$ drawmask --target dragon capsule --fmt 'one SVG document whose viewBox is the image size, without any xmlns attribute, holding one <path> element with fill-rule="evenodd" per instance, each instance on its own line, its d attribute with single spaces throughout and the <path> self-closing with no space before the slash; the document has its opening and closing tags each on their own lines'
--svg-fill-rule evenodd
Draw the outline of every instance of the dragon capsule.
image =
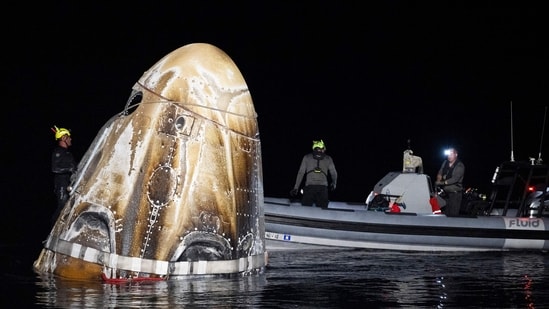
<svg viewBox="0 0 549 309">
<path fill-rule="evenodd" d="M 228 55 L 212 44 L 194 43 L 178 48 L 153 65 L 136 83 L 123 111 L 110 119 L 100 130 L 79 164 L 72 181 L 70 197 L 54 225 L 33 267 L 36 272 L 74 279 L 115 281 L 120 280 L 164 280 L 180 276 L 249 273 L 261 271 L 267 263 L 265 244 L 261 150 L 257 117 L 249 90 L 239 69 Z"/>
</svg>

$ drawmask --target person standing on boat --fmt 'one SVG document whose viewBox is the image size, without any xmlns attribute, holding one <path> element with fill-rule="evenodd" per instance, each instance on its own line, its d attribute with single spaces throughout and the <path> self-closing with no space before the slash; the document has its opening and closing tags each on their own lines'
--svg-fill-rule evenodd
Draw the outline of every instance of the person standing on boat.
<svg viewBox="0 0 549 309">
<path fill-rule="evenodd" d="M 446 202 L 446 206 L 443 213 L 449 216 L 455 216 L 459 215 L 462 199 L 463 181 L 465 170 L 465 166 L 458 158 L 458 151 L 454 148 L 450 148 L 446 151 L 447 159 L 442 164 L 437 174 L 435 184 L 443 189 L 446 194 L 445 198 Z"/>
<path fill-rule="evenodd" d="M 72 139 L 70 131 L 67 129 L 55 126 L 51 129 L 55 134 L 55 139 L 57 143 L 56 147 L 53 150 L 51 160 L 51 170 L 54 176 L 54 191 L 57 201 L 57 207 L 51 219 L 53 225 L 69 197 L 69 192 L 68 192 L 72 174 L 76 171 L 76 162 L 68 147 L 72 146 Z"/>
<path fill-rule="evenodd" d="M 297 196 L 298 191 L 305 176 L 305 185 L 303 189 L 303 195 L 301 200 L 302 206 L 313 206 L 313 204 L 324 209 L 328 208 L 329 199 L 328 190 L 332 191 L 335 190 L 337 182 L 337 172 L 332 158 L 325 153 L 325 143 L 321 140 L 313 141 L 312 152 L 305 155 L 302 160 L 297 175 L 294 187 L 290 192 L 290 196 Z"/>
</svg>

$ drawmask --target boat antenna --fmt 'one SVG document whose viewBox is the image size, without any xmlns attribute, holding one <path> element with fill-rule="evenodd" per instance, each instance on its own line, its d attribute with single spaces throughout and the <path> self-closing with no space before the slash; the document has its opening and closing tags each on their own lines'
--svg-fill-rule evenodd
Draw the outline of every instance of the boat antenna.
<svg viewBox="0 0 549 309">
<path fill-rule="evenodd" d="M 536 163 L 539 165 L 541 165 L 543 161 L 541 157 L 542 148 L 543 138 L 544 134 L 546 117 L 547 111 L 547 106 L 545 106 L 544 117 L 541 134 L 540 147 L 538 155 L 538 158 Z"/>
<path fill-rule="evenodd" d="M 514 158 L 513 147 L 514 149 L 513 142 L 513 118 L 512 105 L 512 101 L 510 101 L 510 106 L 511 124 L 511 157 L 510 161 L 513 162 L 514 162 Z"/>
</svg>

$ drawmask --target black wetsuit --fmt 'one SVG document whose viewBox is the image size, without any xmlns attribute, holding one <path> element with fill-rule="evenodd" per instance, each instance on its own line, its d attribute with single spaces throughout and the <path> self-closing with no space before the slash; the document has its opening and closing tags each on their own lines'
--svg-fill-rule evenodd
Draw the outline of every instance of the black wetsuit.
<svg viewBox="0 0 549 309">
<path fill-rule="evenodd" d="M 52 222 L 55 222 L 65 204 L 69 197 L 69 193 L 67 189 L 70 185 L 72 173 L 76 170 L 76 162 L 71 152 L 66 148 L 58 146 L 52 152 L 51 170 L 54 175 L 54 192 L 57 199 L 57 207 L 55 212 L 52 217 Z"/>
</svg>

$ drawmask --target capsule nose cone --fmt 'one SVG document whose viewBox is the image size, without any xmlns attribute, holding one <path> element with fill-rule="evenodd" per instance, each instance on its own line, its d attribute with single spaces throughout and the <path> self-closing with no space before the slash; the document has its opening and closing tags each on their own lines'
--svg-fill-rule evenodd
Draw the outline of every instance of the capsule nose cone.
<svg viewBox="0 0 549 309">
<path fill-rule="evenodd" d="M 161 100 L 176 102 L 182 105 L 187 109 L 230 129 L 247 136 L 252 137 L 257 135 L 256 114 L 252 99 L 245 81 L 240 71 L 232 59 L 221 50 L 213 45 L 202 43 L 196 43 L 184 46 L 174 51 L 163 58 L 154 65 L 141 77 L 137 84 L 145 89 L 143 102 L 153 102 Z"/>
</svg>

